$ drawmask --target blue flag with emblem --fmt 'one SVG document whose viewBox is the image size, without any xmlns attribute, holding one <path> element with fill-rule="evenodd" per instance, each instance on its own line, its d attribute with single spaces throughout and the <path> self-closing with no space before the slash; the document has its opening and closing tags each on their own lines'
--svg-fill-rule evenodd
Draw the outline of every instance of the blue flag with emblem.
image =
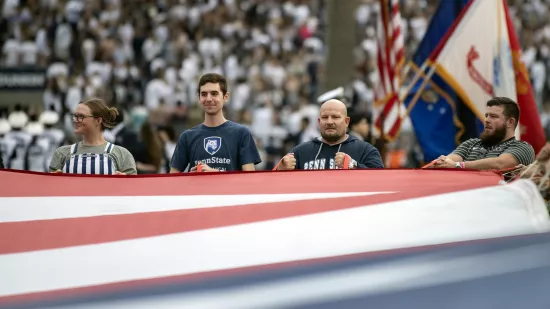
<svg viewBox="0 0 550 309">
<path fill-rule="evenodd" d="M 442 155 L 446 155 L 452 152 L 460 142 L 472 137 L 478 137 L 484 125 L 469 108 L 465 105 L 457 94 L 454 88 L 436 73 L 431 78 L 416 101 L 412 100 L 426 78 L 427 69 L 422 72 L 422 66 L 445 36 L 463 9 L 468 4 L 469 0 L 456 0 L 454 1 L 441 1 L 437 10 L 433 16 L 423 39 L 419 45 L 412 59 L 409 63 L 412 72 L 420 76 L 404 100 L 405 107 L 410 108 L 409 116 L 412 122 L 417 139 L 423 151 L 425 163 L 433 160 Z"/>
</svg>

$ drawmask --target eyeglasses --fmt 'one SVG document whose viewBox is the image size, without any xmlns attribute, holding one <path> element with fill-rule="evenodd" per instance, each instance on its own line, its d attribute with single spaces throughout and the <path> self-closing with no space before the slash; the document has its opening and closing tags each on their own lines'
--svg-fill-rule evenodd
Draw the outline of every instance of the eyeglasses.
<svg viewBox="0 0 550 309">
<path fill-rule="evenodd" d="M 83 121 L 86 118 L 96 118 L 96 116 L 89 115 L 77 114 L 71 114 L 72 120 L 79 123 Z"/>
</svg>

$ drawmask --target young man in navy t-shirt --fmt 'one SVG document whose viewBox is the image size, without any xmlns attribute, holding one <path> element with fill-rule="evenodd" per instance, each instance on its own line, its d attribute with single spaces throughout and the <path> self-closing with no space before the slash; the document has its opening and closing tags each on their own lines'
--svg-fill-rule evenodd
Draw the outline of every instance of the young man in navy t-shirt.
<svg viewBox="0 0 550 309">
<path fill-rule="evenodd" d="M 248 171 L 255 171 L 255 164 L 262 162 L 252 135 L 247 127 L 225 119 L 222 109 L 224 104 L 228 101 L 229 95 L 225 78 L 218 74 L 210 73 L 202 76 L 199 82 L 198 90 L 199 102 L 205 113 L 205 119 L 203 123 L 182 133 L 179 138 L 176 148 L 171 160 L 171 173 L 177 173 L 185 171 L 188 166 L 190 172 L 197 172 L 197 170 L 204 172 L 233 171 L 239 170 Z M 200 163 L 200 169 L 197 168 Z"/>
</svg>

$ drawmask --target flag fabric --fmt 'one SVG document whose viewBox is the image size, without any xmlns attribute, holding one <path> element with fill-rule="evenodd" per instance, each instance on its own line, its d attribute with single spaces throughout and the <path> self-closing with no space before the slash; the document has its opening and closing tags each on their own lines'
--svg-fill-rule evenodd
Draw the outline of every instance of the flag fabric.
<svg viewBox="0 0 550 309">
<path fill-rule="evenodd" d="M 417 141 L 422 149 L 424 157 L 424 161 L 429 162 L 444 154 L 451 153 L 461 141 L 478 136 L 483 125 L 475 116 L 469 108 L 465 106 L 460 98 L 451 86 L 436 73 L 432 76 L 419 96 L 416 96 L 427 77 L 427 72 L 420 70 L 439 44 L 446 36 L 449 30 L 471 0 L 458 0 L 456 1 L 441 1 L 429 24 L 425 34 L 409 64 L 413 73 L 418 74 L 419 78 L 404 99 L 404 104 L 408 110 L 410 119 L 413 125 Z M 417 100 L 412 103 L 415 96 Z"/>
<path fill-rule="evenodd" d="M 399 0 L 380 0 L 380 8 L 377 21 L 377 59 L 378 81 L 375 87 L 375 100 L 373 112 L 374 116 L 374 126 L 386 139 L 391 140 L 395 139 L 398 135 L 401 127 L 401 115 L 404 111 L 401 103 L 399 99 L 399 93 L 401 86 L 401 72 L 404 62 L 404 40 L 401 29 L 402 23 L 399 8 Z"/>
<path fill-rule="evenodd" d="M 523 137 L 527 138 L 527 131 L 531 131 L 530 140 L 537 139 L 532 144 L 537 151 L 542 147 L 541 142 L 543 135 L 539 116 L 532 113 L 537 111 L 532 96 L 518 95 L 516 89 L 526 89 L 520 84 L 516 84 L 517 80 L 526 80 L 515 76 L 524 74 L 518 68 L 518 55 L 514 56 L 513 48 L 519 49 L 513 27 L 510 31 L 506 2 L 502 0 L 472 1 L 442 1 L 411 65 L 414 72 L 420 74 L 421 78 L 412 88 L 405 101 L 411 119 L 419 142 L 424 152 L 425 160 L 429 161 L 453 151 L 459 143 L 469 138 L 478 137 L 483 128 L 484 115 L 486 102 L 495 96 L 509 97 L 518 103 L 522 112 L 516 134 L 520 138 L 520 129 L 524 129 Z M 417 93 L 429 74 L 430 70 L 434 73 L 421 94 Z M 424 71 L 422 65 L 425 60 L 430 66 Z M 441 37 L 442 29 L 448 27 L 445 36 Z M 455 21 L 449 27 L 449 19 Z M 527 130 L 527 122 L 532 129 Z M 455 15 L 460 10 L 460 16 Z"/>
<path fill-rule="evenodd" d="M 543 200 L 532 181 L 520 181 L 506 185 L 498 185 L 503 176 L 492 172 L 463 170 L 364 170 L 233 173 L 133 176 L 63 175 L 1 170 L 0 176 L 0 231 L 0 297 L 0 306 L 28 304 L 33 303 L 43 305 L 46 300 L 73 299 L 78 296 L 109 301 L 112 292 L 140 286 L 155 295 L 155 286 L 176 281 L 197 282 L 211 278 L 223 279 L 274 269 L 285 271 L 296 265 L 306 266 L 356 255 L 384 258 L 384 254 L 409 248 L 538 233 L 550 231 L 550 220 Z M 245 297 L 242 302 L 228 306 L 215 297 L 198 301 L 181 301 L 179 308 L 207 307 L 208 299 L 215 302 L 214 307 L 240 308 L 249 306 L 255 297 Z M 282 306 L 289 295 L 275 292 L 276 297 L 267 297 Z M 145 301 L 140 306 L 160 308 Z M 430 273 L 438 273 L 438 269 L 425 269 Z M 220 292 L 228 290 L 218 286 Z"/>
<path fill-rule="evenodd" d="M 429 58 L 433 51 L 445 36 L 462 11 L 471 0 L 456 0 L 454 1 L 441 1 L 432 17 L 430 18 L 430 22 L 423 38 L 413 56 L 412 61 L 419 67 Z"/>
<path fill-rule="evenodd" d="M 206 276 L 198 280 L 175 280 L 151 286 L 140 285 L 113 291 L 97 291 L 91 295 L 87 294 L 38 302 L 28 305 L 2 308 L 25 309 L 38 308 L 63 309 L 141 309 L 250 308 L 341 308 L 345 309 L 376 308 L 409 309 L 442 308 L 458 309 L 487 308 L 512 309 L 527 307 L 531 309 L 548 309 L 548 287 L 550 283 L 550 265 L 548 261 L 548 251 L 550 247 L 550 232 L 520 236 L 433 246 L 396 251 L 388 251 L 378 255 L 361 254 L 317 260 L 313 262 L 253 268 L 236 274 L 221 276 Z"/>
<path fill-rule="evenodd" d="M 521 58 L 522 53 L 512 19 L 509 12 L 508 7 L 504 5 L 507 26 L 512 56 L 515 78 L 515 82 L 517 98 L 517 102 L 520 108 L 520 133 L 521 139 L 532 145 L 537 154 L 546 143 L 546 138 L 538 112 L 532 87 L 526 67 Z"/>
<path fill-rule="evenodd" d="M 451 86 L 478 119 L 485 120 L 486 102 L 495 96 L 503 96 L 516 99 L 515 78 L 512 61 L 503 0 L 472 0 L 471 4 L 464 9 L 464 13 L 450 29 L 446 40 L 441 42 L 429 59 L 434 69 L 443 80 Z"/>
</svg>

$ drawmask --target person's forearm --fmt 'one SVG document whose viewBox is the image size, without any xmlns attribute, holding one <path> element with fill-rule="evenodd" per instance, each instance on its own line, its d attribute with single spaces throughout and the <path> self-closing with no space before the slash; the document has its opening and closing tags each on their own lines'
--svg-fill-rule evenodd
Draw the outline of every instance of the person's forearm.
<svg viewBox="0 0 550 309">
<path fill-rule="evenodd" d="M 449 158 L 455 162 L 463 162 L 464 160 L 460 155 L 452 153 L 447 156 Z"/>
<path fill-rule="evenodd" d="M 498 170 L 508 168 L 508 166 L 504 166 L 503 162 L 497 158 L 485 158 L 487 159 L 483 159 L 472 161 L 466 161 L 465 164 L 465 168 L 469 169 L 488 170 L 494 169 Z"/>
</svg>

